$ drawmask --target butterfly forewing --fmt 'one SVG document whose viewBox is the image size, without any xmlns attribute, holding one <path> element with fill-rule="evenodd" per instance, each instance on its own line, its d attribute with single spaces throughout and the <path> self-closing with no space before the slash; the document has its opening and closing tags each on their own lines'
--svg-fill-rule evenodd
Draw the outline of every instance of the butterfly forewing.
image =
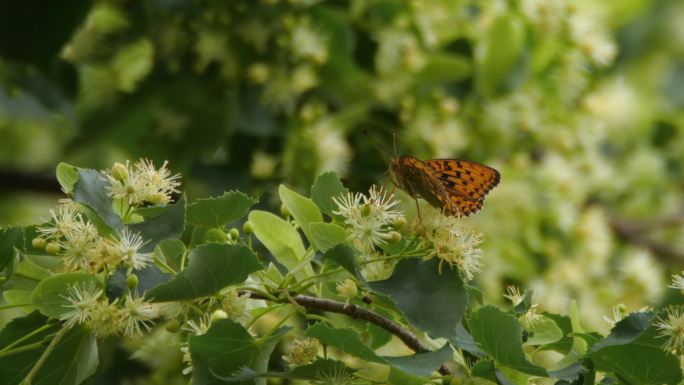
<svg viewBox="0 0 684 385">
<path fill-rule="evenodd" d="M 480 200 L 494 187 L 499 183 L 500 175 L 498 171 L 492 168 L 482 164 L 470 161 L 454 159 L 434 159 L 423 162 L 434 170 L 436 175 L 448 191 L 460 195 L 469 200 Z"/>
<path fill-rule="evenodd" d="M 392 160 L 392 169 L 397 179 L 398 186 L 414 197 L 421 196 L 432 205 L 442 209 L 447 215 L 467 216 L 482 209 L 484 197 L 500 180 L 500 175 L 495 169 L 475 162 L 453 159 L 438 159 L 423 161 L 411 156 L 405 155 L 396 160 Z"/>
</svg>

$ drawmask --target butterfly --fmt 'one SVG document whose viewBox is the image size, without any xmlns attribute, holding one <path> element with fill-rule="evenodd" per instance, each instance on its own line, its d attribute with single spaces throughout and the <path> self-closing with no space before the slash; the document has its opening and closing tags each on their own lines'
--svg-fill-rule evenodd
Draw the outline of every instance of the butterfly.
<svg viewBox="0 0 684 385">
<path fill-rule="evenodd" d="M 433 206 L 442 209 L 445 214 L 459 217 L 467 216 L 478 211 L 482 208 L 486 194 L 500 182 L 500 173 L 495 169 L 485 165 L 471 161 L 455 159 L 434 159 L 423 161 L 409 155 L 404 155 L 390 161 L 390 168 L 396 179 L 395 184 L 414 198 L 421 197 Z"/>
</svg>

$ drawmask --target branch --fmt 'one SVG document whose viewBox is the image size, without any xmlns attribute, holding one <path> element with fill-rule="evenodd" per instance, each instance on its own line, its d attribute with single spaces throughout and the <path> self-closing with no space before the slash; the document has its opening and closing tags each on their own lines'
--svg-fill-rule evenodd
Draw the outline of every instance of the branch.
<svg viewBox="0 0 684 385">
<path fill-rule="evenodd" d="M 655 256 L 660 258 L 671 264 L 681 264 L 684 260 L 684 255 L 681 251 L 666 244 L 654 240 L 648 236 L 647 232 L 653 228 L 646 223 L 642 222 L 632 222 L 613 217 L 609 219 L 610 226 L 617 235 L 628 242 L 651 251 Z M 666 225 L 676 220 L 672 218 L 668 218 L 661 221 L 650 223 L 655 227 L 662 223 Z"/>
<path fill-rule="evenodd" d="M 301 306 L 312 309 L 316 309 L 336 313 L 345 314 L 353 318 L 365 320 L 378 326 L 397 336 L 407 346 L 418 353 L 431 351 L 422 344 L 414 334 L 399 324 L 375 312 L 353 304 L 344 305 L 345 303 L 332 300 L 303 295 L 298 295 L 293 298 L 296 303 Z M 251 298 L 255 299 L 270 300 L 261 294 L 252 292 L 246 292 Z M 439 368 L 439 373 L 443 375 L 447 375 L 451 374 L 450 369 L 444 365 Z"/>
</svg>

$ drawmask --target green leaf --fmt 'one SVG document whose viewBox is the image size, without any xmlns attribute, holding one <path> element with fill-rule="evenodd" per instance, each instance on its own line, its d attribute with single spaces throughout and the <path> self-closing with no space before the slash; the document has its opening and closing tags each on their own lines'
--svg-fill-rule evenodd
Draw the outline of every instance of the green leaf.
<svg viewBox="0 0 684 385">
<path fill-rule="evenodd" d="M 69 331 L 56 346 L 54 351 L 49 355 L 43 366 L 38 372 L 32 383 L 34 385 L 51 385 L 55 384 L 74 385 L 80 384 L 94 373 L 98 365 L 98 353 L 96 341 L 82 326 L 76 326 Z M 31 350 L 0 358 L 0 378 L 3 384 L 19 384 L 40 357 L 45 349 L 45 347 L 39 349 Z M 24 317 L 13 319 L 0 333 L 0 348 L 3 348 L 46 324 L 47 319 L 36 311 Z M 42 341 L 47 335 L 55 333 L 58 324 L 34 335 L 18 346 L 23 346 Z"/>
<path fill-rule="evenodd" d="M 446 344 L 438 350 L 431 352 L 416 353 L 414 355 L 398 357 L 383 357 L 390 365 L 404 372 L 419 376 L 428 377 L 445 362 L 451 359 L 453 352 L 449 344 Z"/>
<path fill-rule="evenodd" d="M 364 344 L 356 331 L 350 328 L 334 328 L 324 323 L 316 323 L 308 328 L 305 333 L 309 337 L 317 338 L 321 343 L 335 347 L 349 354 L 367 361 L 385 364 L 389 365 L 404 372 L 419 376 L 428 376 L 438 368 L 443 363 L 451 358 L 452 351 L 448 344 L 436 351 L 420 353 L 408 356 L 396 357 L 387 357 L 379 356 L 371 349 Z"/>
<path fill-rule="evenodd" d="M 276 260 L 288 269 L 294 269 L 304 256 L 305 249 L 300 236 L 298 232 L 293 228 L 291 224 L 276 215 L 263 211 L 254 210 L 250 212 L 248 217 L 253 226 L 255 235 L 271 253 Z"/>
<path fill-rule="evenodd" d="M 21 227 L 9 227 L 0 229 L 0 272 L 4 271 L 14 260 L 16 252 L 15 248 L 21 248 L 24 242 L 23 235 L 23 231 Z"/>
<path fill-rule="evenodd" d="M 33 310 L 33 308 L 31 305 L 30 307 L 31 301 L 32 290 L 14 289 L 9 290 L 5 290 L 2 292 L 4 300 L 11 305 L 22 305 L 29 304 L 23 308 L 29 311 Z"/>
<path fill-rule="evenodd" d="M 335 224 L 320 222 L 310 223 L 309 230 L 311 236 L 310 240 L 319 251 L 325 252 L 334 247 L 345 242 L 349 235 L 346 229 Z"/>
<path fill-rule="evenodd" d="M 316 359 L 313 363 L 305 365 L 297 366 L 290 372 L 275 372 L 271 371 L 263 372 L 257 372 L 247 367 L 243 367 L 235 374 L 229 377 L 220 377 L 221 380 L 228 382 L 240 382 L 254 380 L 262 377 L 267 378 L 279 378 L 296 379 L 317 380 L 323 377 L 340 379 L 353 374 L 356 370 L 346 367 L 342 362 L 329 359 Z"/>
<path fill-rule="evenodd" d="M 387 381 L 391 385 L 422 385 L 431 384 L 432 382 L 427 378 L 410 374 L 402 371 L 391 366 Z"/>
<path fill-rule="evenodd" d="M 533 304 L 532 298 L 533 296 L 533 291 L 529 290 L 526 290 L 520 303 L 519 303 L 513 307 L 513 310 L 516 315 L 522 315 L 528 312 L 528 311 L 531 307 Z"/>
<path fill-rule="evenodd" d="M 158 243 L 154 251 L 155 257 L 162 261 L 176 273 L 180 271 L 182 258 L 187 251 L 184 243 L 177 239 L 167 239 Z"/>
<path fill-rule="evenodd" d="M 268 337 L 257 341 L 243 326 L 230 320 L 225 319 L 214 322 L 209 330 L 203 335 L 189 337 L 189 344 L 193 365 L 193 373 L 192 384 L 198 385 L 226 383 L 216 376 L 227 377 L 236 374 L 242 367 L 247 367 L 258 373 L 266 371 L 269 358 L 278 341 L 290 328 L 285 326 L 277 330 Z M 266 383 L 262 379 L 258 379 L 257 383 Z"/>
<path fill-rule="evenodd" d="M 343 218 L 332 212 L 337 210 L 337 206 L 334 202 L 332 198 L 341 196 L 348 193 L 348 191 L 341 182 L 339 176 L 334 172 L 327 172 L 317 176 L 311 188 L 311 198 L 315 204 L 319 207 L 322 212 L 333 218 L 339 219 Z"/>
<path fill-rule="evenodd" d="M 435 259 L 425 261 L 418 258 L 404 259 L 396 265 L 393 275 L 387 280 L 367 283 L 373 291 L 389 296 L 411 324 L 417 328 L 425 331 L 432 337 L 444 337 L 450 339 L 454 339 L 456 326 L 464 316 L 467 303 L 467 296 L 463 282 L 456 269 L 444 267 L 440 275 L 438 271 L 439 262 Z"/>
<path fill-rule="evenodd" d="M 186 218 L 189 223 L 197 226 L 214 227 L 222 227 L 243 217 L 249 212 L 250 207 L 258 202 L 258 201 L 238 191 L 226 192 L 219 197 L 200 199 L 188 205 L 186 209 Z"/>
<path fill-rule="evenodd" d="M 253 252 L 245 246 L 209 243 L 191 250 L 188 256 L 189 263 L 186 269 L 181 272 L 170 281 L 155 287 L 146 293 L 147 297 L 159 302 L 185 300 L 197 298 L 213 294 L 227 286 L 238 283 L 243 282 L 249 274 L 262 268 Z"/>
<path fill-rule="evenodd" d="M 473 354 L 478 357 L 482 357 L 485 353 L 478 347 L 474 340 L 472 336 L 465 328 L 462 321 L 458 324 L 456 328 L 455 337 L 449 341 L 455 346 L 460 349 L 465 350 Z"/>
<path fill-rule="evenodd" d="M 355 257 L 356 253 L 354 249 L 346 245 L 342 244 L 336 246 L 333 248 L 328 250 L 323 256 L 323 261 L 331 261 L 342 267 L 350 273 L 358 277 L 363 283 L 364 281 L 362 276 L 359 272 Z"/>
<path fill-rule="evenodd" d="M 572 333 L 572 327 L 570 317 L 567 316 L 544 312 L 542 315 L 553 320 L 556 324 L 561 330 L 563 334 L 563 338 L 557 342 L 543 346 L 541 350 L 553 350 L 563 354 L 569 353 L 573 343 L 573 337 L 569 335 Z"/>
<path fill-rule="evenodd" d="M 139 269 L 131 271 L 138 277 L 138 283 L 136 287 L 132 289 L 134 295 L 137 296 L 143 295 L 151 289 L 171 280 L 173 276 L 163 273 L 155 264 L 151 264 L 142 269 Z M 112 300 L 123 297 L 129 289 L 127 283 L 128 272 L 126 268 L 119 268 L 106 280 L 106 295 Z"/>
<path fill-rule="evenodd" d="M 55 384 L 72 385 L 79 385 L 94 374 L 99 364 L 97 341 L 83 326 L 76 326 L 68 332 L 56 347 L 36 376 L 31 385 L 51 385 Z"/>
<path fill-rule="evenodd" d="M 305 333 L 307 336 L 315 338 L 324 344 L 335 347 L 349 354 L 367 361 L 386 364 L 387 362 L 381 357 L 375 354 L 375 352 L 364 344 L 356 331 L 350 328 L 333 328 L 322 322 L 318 322 L 307 329 Z"/>
<path fill-rule="evenodd" d="M 525 41 L 525 29 L 522 21 L 518 16 L 508 13 L 503 13 L 494 19 L 489 30 L 483 35 L 484 39 L 480 44 L 481 49 L 476 68 L 476 84 L 478 92 L 485 96 L 490 96 L 509 87 L 514 75 L 514 71 L 524 55 Z"/>
<path fill-rule="evenodd" d="M 472 72 L 472 67 L 469 58 L 461 55 L 444 52 L 432 53 L 428 58 L 427 62 L 418 75 L 422 83 L 443 83 L 463 80 L 471 76 Z"/>
<path fill-rule="evenodd" d="M 678 358 L 672 354 L 657 347 L 634 344 L 623 344 L 621 345 L 609 345 L 589 354 L 597 371 L 613 372 L 625 381 L 620 381 L 632 385 L 656 385 L 661 384 L 676 385 L 683 379 Z"/>
<path fill-rule="evenodd" d="M 38 284 L 33 293 L 31 299 L 33 305 L 44 315 L 51 318 L 58 318 L 70 310 L 64 306 L 69 303 L 65 297 L 67 294 L 67 289 L 72 286 L 78 284 L 79 286 L 90 285 L 97 287 L 101 286 L 97 278 L 93 275 L 82 272 L 71 272 L 54 275 L 44 279 Z"/>
<path fill-rule="evenodd" d="M 49 270 L 35 264 L 32 260 L 28 258 L 24 258 L 17 266 L 15 274 L 19 275 L 39 281 L 50 276 L 51 274 Z"/>
<path fill-rule="evenodd" d="M 34 363 L 37 361 L 44 349 L 37 349 L 23 352 L 0 358 L 0 381 L 4 384 L 19 384 L 29 371 Z M 41 315 L 37 310 L 23 317 L 18 317 L 10 321 L 0 332 L 0 351 L 12 343 L 46 324 L 47 318 Z M 59 325 L 54 326 L 34 335 L 26 340 L 21 346 L 39 342 L 49 334 L 54 333 Z"/>
<path fill-rule="evenodd" d="M 122 228 L 123 224 L 120 217 L 114 210 L 112 206 L 112 200 L 107 194 L 106 186 L 108 186 L 108 182 L 103 179 L 103 175 L 99 171 L 88 169 L 79 169 L 79 173 L 78 180 L 74 186 L 74 192 L 73 199 L 91 209 L 103 223 L 113 230 L 118 230 Z"/>
<path fill-rule="evenodd" d="M 480 347 L 483 350 L 497 362 L 502 365 L 528 374 L 540 376 L 548 376 L 545 369 L 528 361 L 523 351 L 522 344 L 522 327 L 516 318 L 492 306 L 485 306 L 472 314 L 468 323 L 473 337 Z"/>
<path fill-rule="evenodd" d="M 610 333 L 604 340 L 592 346 L 592 351 L 596 351 L 607 346 L 628 344 L 634 341 L 644 333 L 651 325 L 652 320 L 655 316 L 655 312 L 639 312 L 630 314 L 615 324 Z"/>
<path fill-rule="evenodd" d="M 127 227 L 134 232 L 140 233 L 143 238 L 147 243 L 139 251 L 147 253 L 153 251 L 158 243 L 163 240 L 178 238 L 182 235 L 184 228 L 184 220 L 185 200 L 183 195 L 181 198 L 176 202 L 167 206 L 167 209 L 161 214 L 156 217 L 140 223 L 128 225 Z"/>
<path fill-rule="evenodd" d="M 530 336 L 524 344 L 526 346 L 551 344 L 558 341 L 563 337 L 563 333 L 553 320 L 540 314 L 535 320 L 530 331 Z"/>
<path fill-rule="evenodd" d="M 56 177 L 60 185 L 65 193 L 70 194 L 74 191 L 74 186 L 77 182 L 79 178 L 78 168 L 63 162 L 60 162 L 56 169 Z"/>
<path fill-rule="evenodd" d="M 323 217 L 319 209 L 312 200 L 296 193 L 288 188 L 284 185 L 280 185 L 279 190 L 280 199 L 292 215 L 297 223 L 304 233 L 309 241 L 312 243 L 312 235 L 309 227 L 311 223 L 318 222 L 323 222 Z"/>
</svg>

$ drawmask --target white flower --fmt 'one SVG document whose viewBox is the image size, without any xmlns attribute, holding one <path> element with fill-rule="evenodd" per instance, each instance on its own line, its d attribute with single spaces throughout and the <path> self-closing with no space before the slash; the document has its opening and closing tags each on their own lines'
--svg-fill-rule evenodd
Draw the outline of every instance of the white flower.
<svg viewBox="0 0 684 385">
<path fill-rule="evenodd" d="M 632 290 L 635 295 L 644 296 L 647 301 L 656 301 L 660 296 L 664 290 L 662 269 L 655 259 L 647 251 L 637 251 L 629 254 L 622 260 L 622 264 L 619 269 L 624 278 L 624 281 L 627 286 L 628 290 Z"/>
<path fill-rule="evenodd" d="M 430 208 L 424 215 L 423 223 L 418 222 L 414 227 L 416 233 L 424 239 L 424 245 L 430 250 L 424 259 L 435 257 L 440 258 L 440 268 L 443 261 L 452 266 L 457 266 L 461 271 L 467 280 L 472 280 L 476 274 L 482 270 L 482 250 L 478 247 L 483 241 L 483 236 L 480 232 L 470 231 L 455 225 L 459 219 L 442 214 L 438 209 Z"/>
<path fill-rule="evenodd" d="M 209 329 L 211 325 L 211 314 L 203 314 L 205 315 L 196 320 L 188 320 L 186 326 L 182 326 L 182 329 L 190 332 L 197 336 L 205 334 Z"/>
<path fill-rule="evenodd" d="M 124 201 L 131 205 L 142 204 L 148 194 L 146 182 L 140 173 L 136 172 L 127 160 L 125 165 L 117 163 L 109 170 L 101 171 L 109 185 L 106 188 L 108 192 L 108 196 L 114 199 L 119 199 Z"/>
<path fill-rule="evenodd" d="M 152 260 L 152 256 L 148 253 L 140 253 L 139 250 L 148 242 L 143 240 L 142 236 L 138 233 L 131 232 L 128 228 L 124 228 L 119 234 L 119 239 L 110 239 L 108 243 L 108 248 L 109 252 L 117 257 L 121 261 L 127 264 L 137 270 L 144 269 Z"/>
<path fill-rule="evenodd" d="M 136 164 L 136 170 L 142 177 L 146 184 L 146 188 L 147 195 L 145 198 L 146 201 L 154 204 L 165 204 L 171 202 L 171 194 L 179 192 L 178 188 L 180 185 L 180 174 L 172 174 L 167 167 L 168 161 L 165 161 L 159 169 L 156 169 L 152 161 L 145 159 L 141 159 Z"/>
<path fill-rule="evenodd" d="M 394 264 L 389 261 L 377 261 L 375 262 L 365 263 L 361 269 L 361 273 L 365 280 L 370 282 L 374 281 L 378 281 L 386 279 L 392 275 Z"/>
<path fill-rule="evenodd" d="M 101 339 L 109 336 L 118 334 L 120 331 L 122 326 L 121 319 L 121 313 L 117 305 L 118 300 L 110 303 L 106 300 L 96 302 L 94 309 L 91 312 L 86 324 L 95 337 Z"/>
<path fill-rule="evenodd" d="M 328 58 L 328 53 L 327 49 L 328 39 L 326 35 L 320 30 L 311 26 L 310 20 L 304 19 L 295 26 L 291 34 L 292 43 L 292 51 L 297 58 L 310 60 L 317 64 L 322 64 L 326 62 Z"/>
<path fill-rule="evenodd" d="M 611 327 L 623 319 L 626 313 L 626 308 L 624 304 L 619 304 L 617 305 L 612 307 L 612 319 L 607 316 L 603 316 L 602 319 L 611 325 Z"/>
<path fill-rule="evenodd" d="M 69 303 L 62 306 L 72 309 L 61 315 L 60 319 L 66 322 L 66 326 L 70 327 L 76 324 L 81 324 L 85 322 L 90 318 L 92 313 L 97 307 L 98 300 L 103 294 L 103 290 L 99 289 L 94 283 L 90 282 L 78 284 L 74 284 L 68 287 L 66 295 L 60 295 Z"/>
<path fill-rule="evenodd" d="M 64 240 L 59 243 L 61 252 L 59 254 L 63 260 L 65 270 L 69 271 L 82 270 L 90 270 L 97 267 L 98 263 L 97 258 L 99 255 L 99 245 L 100 240 L 94 227 L 90 222 L 82 222 L 84 226 L 78 226 L 81 230 L 74 230 L 67 234 Z"/>
<path fill-rule="evenodd" d="M 510 285 L 506 287 L 506 294 L 503 294 L 504 297 L 511 301 L 514 306 L 516 306 L 522 302 L 523 300 L 523 295 L 517 287 L 512 285 Z"/>
<path fill-rule="evenodd" d="M 356 284 L 353 280 L 349 279 L 345 279 L 344 281 L 339 282 L 336 286 L 336 290 L 341 297 L 346 298 L 345 305 L 348 305 L 351 299 L 353 299 L 358 293 L 358 289 Z"/>
<path fill-rule="evenodd" d="M 350 227 L 351 233 L 349 239 L 353 241 L 360 250 L 370 253 L 377 246 L 387 243 L 392 236 L 392 224 L 396 220 L 404 216 L 394 208 L 398 203 L 392 194 L 386 194 L 384 190 L 372 186 L 368 196 L 357 193 L 350 193 L 342 197 L 332 198 L 339 209 L 333 213 L 345 217 L 345 223 Z"/>
<path fill-rule="evenodd" d="M 180 185 L 180 174 L 172 174 L 167 167 L 167 160 L 158 170 L 154 165 L 152 161 L 145 159 L 141 159 L 132 166 L 128 160 L 125 165 L 117 163 L 109 170 L 105 170 L 102 172 L 109 185 L 107 186 L 108 194 L 112 199 L 120 199 L 126 202 L 130 205 L 139 205 L 144 203 L 161 204 L 165 204 L 170 202 L 172 193 L 180 191 L 177 189 Z"/>
<path fill-rule="evenodd" d="M 304 365 L 314 360 L 317 356 L 321 346 L 318 340 L 313 338 L 296 339 L 290 346 L 288 354 L 282 358 L 294 365 Z"/>
<path fill-rule="evenodd" d="M 678 289 L 682 291 L 684 294 L 684 271 L 683 271 L 679 274 L 674 274 L 671 276 L 672 280 L 672 284 L 667 287 L 669 287 L 674 289 Z"/>
<path fill-rule="evenodd" d="M 668 308 L 667 312 L 666 319 L 658 318 L 654 325 L 660 332 L 660 336 L 668 339 L 662 345 L 663 349 L 680 353 L 684 352 L 684 308 L 680 306 Z"/>
<path fill-rule="evenodd" d="M 122 322 L 124 330 L 124 335 L 130 337 L 134 335 L 143 335 L 143 327 L 148 333 L 151 329 L 151 325 L 155 324 L 152 320 L 158 316 L 158 309 L 155 305 L 145 301 L 143 297 L 133 298 L 129 292 L 126 298 L 124 306 L 121 312 Z"/>
<path fill-rule="evenodd" d="M 80 235 L 88 237 L 93 237 L 97 236 L 97 231 L 94 226 L 90 222 L 83 218 L 82 214 L 78 210 L 78 205 L 70 201 L 61 204 L 55 209 L 50 209 L 50 214 L 52 218 L 49 222 L 42 226 L 38 227 L 38 232 L 44 237 L 51 239 L 58 239 L 69 236 L 74 237 Z"/>
</svg>

